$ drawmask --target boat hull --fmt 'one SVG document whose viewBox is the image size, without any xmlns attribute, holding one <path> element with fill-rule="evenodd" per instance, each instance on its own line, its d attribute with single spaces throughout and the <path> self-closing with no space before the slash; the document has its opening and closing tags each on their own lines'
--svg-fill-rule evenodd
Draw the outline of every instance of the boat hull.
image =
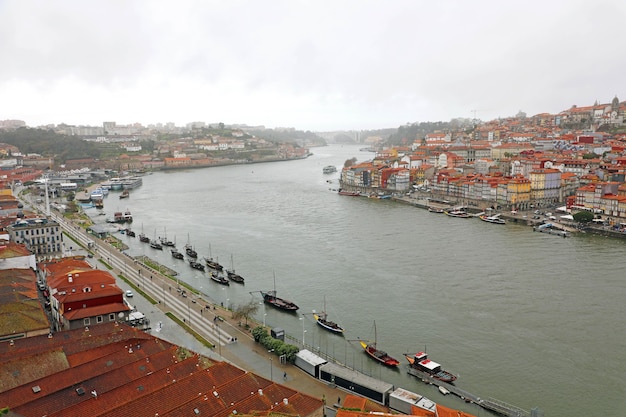
<svg viewBox="0 0 626 417">
<path fill-rule="evenodd" d="M 313 316 L 317 324 L 326 330 L 338 334 L 343 334 L 344 330 L 342 327 L 333 322 L 324 319 L 321 315 L 317 314 L 313 314 Z"/>
<path fill-rule="evenodd" d="M 230 285 L 230 281 L 229 281 L 225 278 L 214 273 L 211 273 L 210 279 L 221 285 L 225 285 L 228 286 Z"/>
<path fill-rule="evenodd" d="M 376 348 L 373 344 L 362 341 L 360 341 L 360 346 L 364 349 L 365 353 L 375 360 L 387 366 L 392 367 L 396 367 L 399 365 L 399 361 L 392 357 L 387 354 L 387 353 Z"/>
<path fill-rule="evenodd" d="M 283 299 L 276 296 L 270 292 L 261 292 L 265 303 L 270 305 L 278 309 L 289 312 L 295 312 L 300 308 L 296 304 L 288 300 Z"/>
<path fill-rule="evenodd" d="M 230 280 L 237 283 L 243 284 L 245 283 L 245 279 L 241 276 L 232 271 L 227 271 L 227 275 Z"/>
<path fill-rule="evenodd" d="M 223 270 L 223 266 L 217 262 L 210 259 L 205 259 L 206 265 L 210 268 L 218 271 L 222 271 Z"/>
<path fill-rule="evenodd" d="M 503 219 L 501 219 L 498 217 L 478 216 L 483 221 L 494 224 L 506 224 L 506 221 Z"/>
</svg>

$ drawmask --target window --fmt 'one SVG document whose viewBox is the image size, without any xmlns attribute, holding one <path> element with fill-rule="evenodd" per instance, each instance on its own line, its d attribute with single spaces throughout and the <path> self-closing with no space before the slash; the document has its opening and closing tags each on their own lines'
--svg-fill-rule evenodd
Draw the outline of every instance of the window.
<svg viewBox="0 0 626 417">
<path fill-rule="evenodd" d="M 115 321 L 115 315 L 116 314 L 113 313 L 109 314 L 109 321 Z"/>
<path fill-rule="evenodd" d="M 98 323 L 102 323 L 103 321 L 103 317 L 101 316 L 97 316 L 96 318 L 96 322 Z"/>
<path fill-rule="evenodd" d="M 83 324 L 86 326 L 90 325 L 90 318 L 86 318 L 83 320 Z"/>
</svg>

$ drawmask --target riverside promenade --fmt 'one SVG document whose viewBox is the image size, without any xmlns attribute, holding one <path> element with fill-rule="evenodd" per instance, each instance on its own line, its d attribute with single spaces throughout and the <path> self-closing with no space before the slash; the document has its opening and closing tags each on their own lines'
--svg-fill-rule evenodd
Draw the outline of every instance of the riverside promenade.
<svg viewBox="0 0 626 417">
<path fill-rule="evenodd" d="M 149 331 L 153 335 L 213 359 L 226 361 L 240 368 L 296 390 L 324 400 L 331 407 L 338 403 L 343 404 L 346 392 L 316 379 L 291 364 L 281 364 L 278 357 L 269 352 L 261 345 L 255 342 L 249 330 L 232 318 L 232 312 L 219 304 L 194 293 L 179 291 L 174 280 L 148 267 L 117 249 L 105 241 L 87 233 L 84 228 L 69 221 L 57 213 L 50 213 L 50 217 L 62 227 L 64 233 L 77 243 L 81 249 L 67 238 L 64 244 L 66 248 L 72 247 L 71 253 L 75 255 L 93 253 L 93 258 L 86 258 L 94 268 L 107 270 L 115 277 L 120 288 L 133 291 L 134 296 L 127 299 L 137 310 L 145 314 L 149 322 Z M 186 326 L 207 341 L 213 344 L 213 348 L 206 346 L 184 328 Z M 26 201 L 35 211 L 46 212 L 42 206 Z M 259 324 L 252 320 L 250 329 Z M 183 325 L 170 317 L 174 315 Z"/>
</svg>

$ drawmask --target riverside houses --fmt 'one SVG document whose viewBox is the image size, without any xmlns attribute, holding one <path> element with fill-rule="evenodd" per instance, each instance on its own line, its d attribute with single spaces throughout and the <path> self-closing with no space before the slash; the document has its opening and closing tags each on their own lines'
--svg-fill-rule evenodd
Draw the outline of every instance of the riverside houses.
<svg viewBox="0 0 626 417">
<path fill-rule="evenodd" d="M 45 264 L 40 264 L 40 268 L 45 276 L 45 282 L 50 295 L 50 304 L 54 330 L 63 330 L 80 328 L 87 326 L 112 322 L 126 322 L 132 308 L 125 302 L 123 290 L 117 286 L 115 278 L 107 271 L 92 269 L 90 265 L 82 259 L 70 258 L 65 258 Z"/>
</svg>

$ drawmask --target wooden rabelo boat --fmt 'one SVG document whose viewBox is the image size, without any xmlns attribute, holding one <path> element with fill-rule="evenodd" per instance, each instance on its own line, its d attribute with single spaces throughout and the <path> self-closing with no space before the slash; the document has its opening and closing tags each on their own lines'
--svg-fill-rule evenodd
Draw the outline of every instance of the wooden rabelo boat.
<svg viewBox="0 0 626 417">
<path fill-rule="evenodd" d="M 374 327 L 375 337 L 373 342 L 371 341 L 367 342 L 362 340 L 359 341 L 361 346 L 368 355 L 377 361 L 387 366 L 392 367 L 396 367 L 399 365 L 399 361 L 391 356 L 386 352 L 378 348 L 377 345 L 376 325 L 374 321 Z"/>
</svg>

